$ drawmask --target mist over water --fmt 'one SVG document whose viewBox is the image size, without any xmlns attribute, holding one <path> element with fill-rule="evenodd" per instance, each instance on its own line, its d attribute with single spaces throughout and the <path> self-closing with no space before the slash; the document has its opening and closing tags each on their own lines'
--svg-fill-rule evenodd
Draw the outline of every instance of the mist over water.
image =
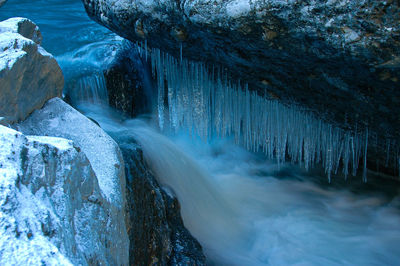
<svg viewBox="0 0 400 266">
<path fill-rule="evenodd" d="M 102 127 L 113 136 L 127 135 L 135 138 L 142 146 L 146 160 L 161 184 L 178 197 L 185 226 L 201 243 L 211 264 L 222 265 L 397 265 L 400 261 L 400 199 L 396 188 L 386 193 L 378 190 L 372 179 L 369 184 L 369 189 L 357 178 L 360 183 L 336 184 L 327 185 L 326 176 L 312 176 L 303 172 L 300 168 L 289 164 L 279 168 L 276 163 L 267 160 L 261 155 L 251 153 L 234 144 L 233 140 L 215 139 L 209 143 L 204 143 L 200 137 L 191 137 L 183 133 L 172 136 L 164 136 L 154 129 L 154 123 L 149 120 L 121 120 L 117 114 L 104 108 L 88 105 L 84 107 L 85 113 L 100 123 Z"/>
<path fill-rule="evenodd" d="M 306 173 L 300 168 L 289 164 L 279 167 L 275 162 L 266 160 L 263 155 L 251 153 L 233 144 L 235 140 L 227 139 L 223 140 L 215 138 L 206 143 L 198 137 L 179 132 L 175 135 L 167 136 L 160 134 L 153 120 L 129 120 L 105 106 L 83 103 L 78 107 L 87 115 L 95 120 L 112 136 L 134 137 L 142 146 L 146 160 L 160 183 L 178 198 L 182 208 L 181 213 L 186 226 L 202 245 L 211 264 L 226 265 L 400 265 L 400 202 L 398 185 L 375 184 L 371 178 L 368 184 L 362 184 L 360 178 L 353 182 L 336 179 L 329 185 L 324 175 L 319 173 Z M 0 20 L 17 16 L 28 17 L 40 26 L 44 39 L 43 46 L 54 55 L 62 67 L 66 80 L 67 87 L 74 88 L 84 77 L 99 73 L 113 55 L 120 42 L 120 38 L 87 18 L 81 1 L 41 0 L 32 1 L 22 0 L 10 0 L 0 10 Z"/>
</svg>

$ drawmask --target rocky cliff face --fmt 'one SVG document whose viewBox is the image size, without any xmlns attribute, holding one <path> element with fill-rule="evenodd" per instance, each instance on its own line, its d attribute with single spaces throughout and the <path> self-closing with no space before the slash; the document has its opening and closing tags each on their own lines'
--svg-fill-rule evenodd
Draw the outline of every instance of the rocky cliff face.
<svg viewBox="0 0 400 266">
<path fill-rule="evenodd" d="M 55 59 L 40 46 L 42 38 L 39 28 L 30 20 L 23 18 L 12 18 L 0 23 L 0 86 L 1 90 L 0 99 L 0 116 L 3 117 L 3 122 L 11 123 L 23 120 L 33 111 L 42 107 L 45 102 L 54 97 L 60 97 L 63 89 L 64 81 L 61 69 Z"/>
</svg>

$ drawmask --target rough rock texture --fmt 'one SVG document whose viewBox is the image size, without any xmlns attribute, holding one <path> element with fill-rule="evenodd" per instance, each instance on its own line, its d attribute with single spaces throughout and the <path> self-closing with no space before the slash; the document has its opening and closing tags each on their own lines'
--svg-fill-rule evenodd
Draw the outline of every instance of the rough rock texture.
<svg viewBox="0 0 400 266">
<path fill-rule="evenodd" d="M 108 253 L 107 230 L 110 222 L 109 218 L 108 203 L 102 196 L 94 171 L 84 153 L 70 140 L 60 138 L 40 136 L 25 136 L 19 132 L 0 125 L 0 265 L 101 265 L 114 264 L 119 260 Z"/>
<path fill-rule="evenodd" d="M 126 207 L 127 213 L 127 225 L 130 241 L 130 265 L 205 265 L 205 257 L 199 244 L 184 226 L 180 214 L 180 207 L 176 198 L 171 196 L 164 192 L 160 187 L 153 175 L 144 161 L 142 150 L 132 137 L 128 133 L 115 136 L 119 144 L 125 159 L 125 165 L 127 181 L 127 186 L 126 195 L 127 203 Z"/>
<path fill-rule="evenodd" d="M 12 18 L 5 21 L 0 22 L 0 116 L 6 119 L 8 123 L 16 122 L 24 119 L 33 111 L 42 107 L 48 99 L 61 96 L 64 81 L 61 69 L 55 59 L 40 46 L 42 38 L 38 27 L 30 20 L 23 18 Z"/>
<path fill-rule="evenodd" d="M 180 213 L 180 205 L 176 198 L 166 193 L 160 187 L 144 160 L 141 148 L 135 141 L 130 132 L 110 133 L 121 147 L 125 163 L 126 181 L 126 222 L 130 243 L 130 265 L 205 265 L 205 258 L 200 245 L 184 227 Z M 113 63 L 104 73 L 106 81 L 110 105 L 121 111 L 123 116 L 132 117 L 150 112 L 153 90 L 149 65 L 141 59 L 137 52 L 129 42 L 125 42 L 119 51 Z"/>
<path fill-rule="evenodd" d="M 72 140 L 77 147 L 84 152 L 94 171 L 98 180 L 99 187 L 102 194 L 107 205 L 105 226 L 99 229 L 104 234 L 101 242 L 95 245 L 104 244 L 107 249 L 105 255 L 109 264 L 114 265 L 128 265 L 128 255 L 129 241 L 126 231 L 124 210 L 125 212 L 125 183 L 124 162 L 117 144 L 99 127 L 93 122 L 71 107 L 58 98 L 55 98 L 48 101 L 43 108 L 34 112 L 24 121 L 16 125 L 19 131 L 25 134 L 50 136 L 66 138 Z M 94 214 L 90 219 L 99 219 Z M 83 223 L 82 226 L 88 226 Z"/>
<path fill-rule="evenodd" d="M 279 98 L 284 102 L 294 102 L 305 106 L 318 113 L 323 118 L 354 129 L 357 122 L 358 127 L 368 124 L 371 132 L 377 133 L 381 137 L 399 138 L 400 134 L 400 93 L 398 89 L 400 82 L 400 6 L 399 0 L 383 1 L 366 0 L 354 1 L 350 0 L 292 1 L 269 0 L 265 1 L 231 0 L 207 1 L 203 0 L 189 1 L 83 0 L 88 14 L 95 20 L 131 41 L 147 39 L 149 46 L 160 48 L 178 57 L 181 44 L 184 57 L 222 66 L 229 69 L 233 76 L 249 83 L 251 88 L 258 90 L 260 94 L 266 93 L 268 97 Z"/>
<path fill-rule="evenodd" d="M 110 66 L 104 71 L 104 75 L 108 94 L 109 104 L 116 109 L 121 111 L 129 116 L 134 117 L 140 114 L 151 113 L 152 100 L 155 99 L 154 95 L 154 87 L 152 83 L 152 78 L 150 74 L 150 65 L 143 61 L 137 52 L 127 40 L 122 47 L 121 47 Z"/>
</svg>

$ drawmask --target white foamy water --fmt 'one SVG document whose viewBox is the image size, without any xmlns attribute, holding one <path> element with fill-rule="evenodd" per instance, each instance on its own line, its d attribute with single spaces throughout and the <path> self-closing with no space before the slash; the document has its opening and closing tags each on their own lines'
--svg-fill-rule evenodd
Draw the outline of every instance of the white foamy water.
<svg viewBox="0 0 400 266">
<path fill-rule="evenodd" d="M 326 180 L 323 174 L 319 177 L 303 176 L 299 168 L 287 165 L 279 170 L 277 164 L 266 161 L 263 157 L 251 153 L 233 144 L 233 140 L 215 140 L 207 144 L 196 138 L 182 134 L 171 138 L 161 135 L 145 122 L 138 120 L 119 121 L 115 113 L 113 118 L 104 113 L 106 108 L 86 112 L 100 123 L 103 128 L 113 134 L 128 134 L 135 138 L 142 146 L 146 160 L 161 184 L 174 192 L 181 204 L 181 212 L 185 225 L 202 245 L 211 264 L 222 265 L 397 265 L 400 261 L 400 197 L 389 196 L 375 190 L 364 189 L 360 181 L 361 188 L 350 184 L 346 185 L 322 184 L 318 180 Z"/>
</svg>

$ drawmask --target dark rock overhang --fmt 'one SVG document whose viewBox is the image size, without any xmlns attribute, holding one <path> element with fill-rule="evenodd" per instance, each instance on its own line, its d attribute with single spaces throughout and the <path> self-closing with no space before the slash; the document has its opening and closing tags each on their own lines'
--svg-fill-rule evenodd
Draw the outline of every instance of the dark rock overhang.
<svg viewBox="0 0 400 266">
<path fill-rule="evenodd" d="M 205 62 L 210 66 L 220 66 L 228 70 L 232 79 L 248 83 L 250 89 L 257 90 L 259 94 L 269 98 L 276 98 L 284 103 L 300 105 L 316 113 L 318 117 L 346 129 L 354 130 L 368 127 L 372 138 L 376 139 L 377 157 L 384 157 L 385 149 L 379 142 L 386 143 L 386 138 L 399 143 L 400 129 L 400 71 L 400 1 L 317 1 L 238 1 L 114 1 L 82 0 L 90 17 L 127 39 L 134 42 L 146 40 L 148 45 L 163 50 L 179 58 L 181 49 L 184 57 L 192 60 Z"/>
</svg>

